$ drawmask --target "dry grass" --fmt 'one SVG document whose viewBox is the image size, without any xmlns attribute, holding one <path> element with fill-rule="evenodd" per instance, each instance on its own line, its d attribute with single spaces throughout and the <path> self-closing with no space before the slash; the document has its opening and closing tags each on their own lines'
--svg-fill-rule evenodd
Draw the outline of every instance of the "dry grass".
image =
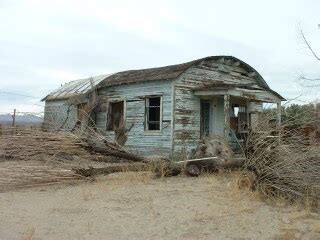
<svg viewBox="0 0 320 240">
<path fill-rule="evenodd" d="M 291 206 L 283 208 L 273 206 L 256 198 L 256 192 L 238 190 L 236 181 L 240 173 L 236 172 L 225 171 L 220 173 L 208 175 L 203 175 L 197 178 L 188 178 L 181 176 L 170 178 L 154 178 L 150 173 L 142 172 L 130 172 L 118 173 L 97 177 L 93 182 L 86 182 L 70 186 L 49 187 L 38 189 L 30 189 L 18 192 L 2 193 L 0 200 L 1 217 L 6 220 L 0 226 L 0 231 L 5 239 L 23 239 L 28 231 L 31 223 L 36 229 L 34 239 L 97 239 L 105 238 L 118 239 L 214 239 L 218 236 L 222 239 L 269 239 L 277 235 L 283 237 L 286 231 L 290 233 L 296 229 L 305 236 L 320 236 L 316 231 L 318 216 L 314 213 L 298 210 Z M 282 219 L 287 219 L 291 222 L 287 224 Z M 20 219 L 30 219 L 27 223 Z"/>
</svg>

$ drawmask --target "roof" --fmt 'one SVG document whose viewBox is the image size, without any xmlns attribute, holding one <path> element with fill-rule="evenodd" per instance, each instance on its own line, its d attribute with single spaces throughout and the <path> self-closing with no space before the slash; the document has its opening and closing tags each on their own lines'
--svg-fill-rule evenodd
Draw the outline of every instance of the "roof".
<svg viewBox="0 0 320 240">
<path fill-rule="evenodd" d="M 148 81 L 161 80 L 173 79 L 179 76 L 186 70 L 194 64 L 194 60 L 186 63 L 166 66 L 164 67 L 151 68 L 138 70 L 130 70 L 116 73 L 107 77 L 104 81 L 99 84 L 101 87 L 118 85 L 123 84 L 131 83 Z"/>
<path fill-rule="evenodd" d="M 111 74 L 106 74 L 104 75 L 103 75 L 82 79 L 72 81 L 65 84 L 48 94 L 47 96 L 42 99 L 42 101 L 47 100 L 62 99 L 66 99 L 71 97 L 74 96 L 85 94 L 91 91 L 92 87 L 96 87 L 100 82 L 110 75 Z"/>
<path fill-rule="evenodd" d="M 96 77 L 92 78 L 100 80 L 95 83 L 97 88 L 133 83 L 149 81 L 162 80 L 166 80 L 173 79 L 178 77 L 189 68 L 206 60 L 217 60 L 223 58 L 230 59 L 241 64 L 239 65 L 249 72 L 256 72 L 254 77 L 257 81 L 257 84 L 264 89 L 270 91 L 282 100 L 285 100 L 281 95 L 270 89 L 268 85 L 259 73 L 252 67 L 248 64 L 237 58 L 232 56 L 212 56 L 208 57 L 202 58 L 196 60 L 180 64 L 166 66 L 162 67 L 152 68 L 137 70 L 130 70 L 107 75 L 103 75 Z M 68 83 L 63 86 L 55 91 L 51 93 L 45 98 L 43 100 L 55 99 L 64 96 L 64 98 L 68 97 L 71 94 L 77 94 L 82 91 L 90 91 L 90 78 L 71 82 L 72 86 L 68 86 Z M 80 90 L 74 91 L 74 89 L 79 89 L 75 86 L 81 85 L 82 86 L 83 83 L 86 87 L 80 87 Z M 87 83 L 84 83 L 81 81 L 87 81 Z"/>
<path fill-rule="evenodd" d="M 240 62 L 241 66 L 251 72 L 255 72 L 257 81 L 259 85 L 265 88 L 270 89 L 268 85 L 259 73 L 252 67 L 248 64 L 237 58 L 230 56 L 218 55 L 220 56 L 211 56 L 203 58 L 180 64 L 166 66 L 162 67 L 152 68 L 137 70 L 132 70 L 120 72 L 113 74 L 109 76 L 103 81 L 98 85 L 102 87 L 107 86 L 111 86 L 129 83 L 148 81 L 159 80 L 171 79 L 175 78 L 179 76 L 190 67 L 199 63 L 206 60 L 217 60 L 223 58 L 227 59 L 231 59 L 235 61 Z"/>
</svg>

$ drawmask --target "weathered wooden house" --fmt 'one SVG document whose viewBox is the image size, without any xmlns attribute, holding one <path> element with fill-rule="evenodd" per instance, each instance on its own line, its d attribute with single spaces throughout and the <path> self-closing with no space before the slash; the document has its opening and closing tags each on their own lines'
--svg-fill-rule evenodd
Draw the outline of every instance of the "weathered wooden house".
<svg viewBox="0 0 320 240">
<path fill-rule="evenodd" d="M 196 147 L 198 140 L 202 137 L 213 134 L 223 136 L 230 141 L 248 130 L 254 122 L 258 113 L 262 111 L 262 103 L 276 103 L 279 110 L 284 98 L 270 88 L 263 78 L 256 70 L 246 63 L 232 56 L 212 56 L 181 64 L 149 69 L 127 71 L 85 79 L 73 81 L 64 85 L 44 98 L 45 104 L 45 121 L 49 130 L 56 130 L 61 129 L 68 130 L 72 129 L 81 117 L 81 110 L 89 100 L 90 95 L 94 90 L 98 99 L 98 104 L 94 121 L 97 131 L 109 137 L 114 137 L 114 131 L 122 121 L 129 130 L 125 147 L 136 153 L 143 155 L 158 155 L 174 159 L 178 159 L 191 149 Z M 280 113 L 277 120 L 280 122 Z"/>
</svg>

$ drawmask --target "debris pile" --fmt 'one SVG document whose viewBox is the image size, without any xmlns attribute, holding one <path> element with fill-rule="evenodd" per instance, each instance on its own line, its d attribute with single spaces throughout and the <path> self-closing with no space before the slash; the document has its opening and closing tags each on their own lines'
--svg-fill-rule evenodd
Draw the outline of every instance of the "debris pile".
<svg viewBox="0 0 320 240">
<path fill-rule="evenodd" d="M 196 149 L 192 152 L 187 161 L 181 161 L 182 163 L 185 162 L 185 173 L 190 176 L 199 176 L 203 172 L 210 172 L 215 171 L 219 169 L 232 168 L 236 168 L 240 167 L 243 163 L 243 158 L 235 158 L 233 151 L 228 143 L 221 137 L 212 135 L 205 138 L 201 139 Z"/>
<path fill-rule="evenodd" d="M 73 136 L 61 133 L 54 133 L 44 132 L 39 130 L 35 131 L 31 129 L 19 129 L 17 128 L 13 130 L 9 128 L 6 133 L 2 134 L 0 137 L 0 159 L 5 160 L 38 160 L 47 161 L 51 159 L 60 161 L 67 160 L 73 160 L 74 156 L 79 156 L 85 158 L 90 158 L 90 153 L 84 149 L 84 143 L 78 139 Z"/>
<path fill-rule="evenodd" d="M 274 126 L 267 129 L 249 134 L 247 141 L 246 153 L 247 157 L 244 166 L 244 172 L 238 182 L 239 188 L 249 187 L 253 190 L 257 190 L 267 197 L 280 197 L 292 201 L 297 200 L 313 202 L 314 205 L 317 205 L 320 199 L 320 146 L 316 139 L 312 140 L 310 135 L 306 139 L 304 125 L 294 128 L 288 127 L 288 123 L 284 122 L 280 127 Z M 261 125 L 266 125 L 262 120 Z"/>
<path fill-rule="evenodd" d="M 79 136 L 71 133 L 59 132 L 55 133 L 27 128 L 13 128 L 9 127 L 2 130 L 0 137 L 0 191 L 16 188 L 45 185 L 56 183 L 67 182 L 84 179 L 85 176 L 92 176 L 82 174 L 75 169 L 91 169 L 89 172 L 100 172 L 92 169 L 102 169 L 109 167 L 108 171 L 121 170 L 124 160 L 122 159 L 100 154 L 93 152 L 91 146 Z M 129 162 L 127 167 L 131 167 Z"/>
<path fill-rule="evenodd" d="M 61 166 L 59 167 L 55 167 L 48 165 L 34 165 L 34 162 L 31 166 L 29 162 L 23 162 L 10 161 L 6 162 L 2 162 L 0 170 L 1 175 L 0 184 L 0 192 L 7 190 L 24 188 L 31 187 L 49 185 L 59 183 L 78 181 L 84 179 L 82 176 L 75 174 L 72 170 L 66 169 Z"/>
<path fill-rule="evenodd" d="M 204 138 L 199 142 L 199 143 L 193 154 L 192 158 L 195 159 L 208 157 L 212 157 L 216 156 L 223 159 L 230 159 L 234 156 L 233 151 L 229 145 L 225 140 L 218 136 L 212 136 Z"/>
</svg>

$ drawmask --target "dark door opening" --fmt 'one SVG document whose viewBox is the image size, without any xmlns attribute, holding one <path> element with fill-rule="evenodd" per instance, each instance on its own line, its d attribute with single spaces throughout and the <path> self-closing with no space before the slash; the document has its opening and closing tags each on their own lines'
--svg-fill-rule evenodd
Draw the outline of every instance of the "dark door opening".
<svg viewBox="0 0 320 240">
<path fill-rule="evenodd" d="M 209 100 L 200 100 L 200 134 L 201 138 L 209 135 L 210 133 L 210 126 L 211 118 L 210 113 L 211 105 Z"/>
</svg>

